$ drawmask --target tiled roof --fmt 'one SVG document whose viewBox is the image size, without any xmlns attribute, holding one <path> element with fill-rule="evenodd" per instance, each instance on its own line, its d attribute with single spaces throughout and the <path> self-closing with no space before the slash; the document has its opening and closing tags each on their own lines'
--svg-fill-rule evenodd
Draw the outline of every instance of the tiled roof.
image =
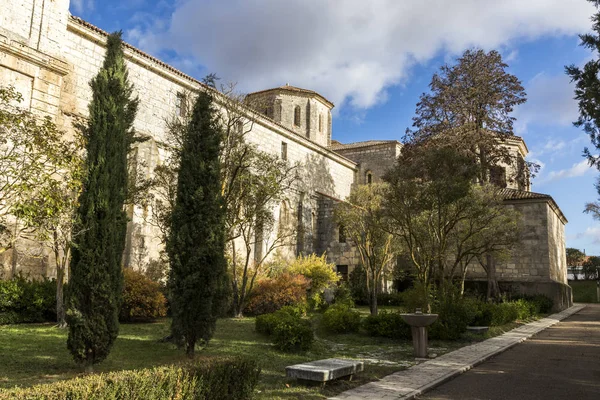
<svg viewBox="0 0 600 400">
<path fill-rule="evenodd" d="M 398 141 L 394 140 L 373 140 L 343 144 L 337 141 L 332 140 L 331 145 L 331 150 L 342 150 L 358 148 L 367 147 L 384 144 L 399 143 Z"/>
<path fill-rule="evenodd" d="M 503 188 L 500 192 L 502 196 L 504 201 L 531 200 L 544 200 L 550 203 L 551 206 L 559 217 L 563 220 L 564 223 L 567 223 L 568 221 L 562 212 L 560 208 L 551 196 L 546 194 L 539 193 L 513 189 L 507 188 Z"/>
<path fill-rule="evenodd" d="M 513 189 L 509 188 L 501 188 L 501 194 L 504 200 L 516 200 L 537 199 L 553 199 L 550 195 L 539 193 Z"/>
<path fill-rule="evenodd" d="M 330 101 L 320 94 L 312 90 L 300 88 L 286 84 L 286 85 L 274 88 L 262 90 L 260 91 L 254 92 L 247 94 L 250 96 L 264 93 L 272 91 L 278 91 L 283 90 L 301 93 L 316 96 L 323 100 L 333 108 L 334 104 Z"/>
</svg>

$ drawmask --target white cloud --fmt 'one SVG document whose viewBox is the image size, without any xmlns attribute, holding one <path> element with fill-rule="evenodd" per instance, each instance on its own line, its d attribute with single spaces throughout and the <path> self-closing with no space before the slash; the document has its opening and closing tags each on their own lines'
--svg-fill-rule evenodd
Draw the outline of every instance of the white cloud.
<svg viewBox="0 0 600 400">
<path fill-rule="evenodd" d="M 353 0 L 324 1 L 316 0 L 184 0 L 177 3 L 174 11 L 165 23 L 168 27 L 163 32 L 145 28 L 130 35 L 147 51 L 173 50 L 182 58 L 193 58 L 226 80 L 238 81 L 244 91 L 258 90 L 287 83 L 316 90 L 340 106 L 346 102 L 358 109 L 366 109 L 386 99 L 386 89 L 404 81 L 414 63 L 424 63 L 443 52 L 457 54 L 469 47 L 498 48 L 509 45 L 517 39 L 531 40 L 544 35 L 575 34 L 587 29 L 594 8 L 589 2 L 578 0 L 462 0 L 458 1 L 436 0 L 408 1 L 386 0 L 375 1 Z"/>
<path fill-rule="evenodd" d="M 528 101 L 523 105 L 517 108 L 515 114 L 517 121 L 515 125 L 515 129 L 518 134 L 522 134 L 527 131 L 528 124 L 535 123 L 547 126 L 555 125 L 568 126 L 577 119 L 578 113 L 578 107 L 577 102 L 573 99 L 574 95 L 574 87 L 570 81 L 570 78 L 564 74 L 554 76 L 550 76 L 542 72 L 538 74 L 524 86 L 528 96 Z"/>
<path fill-rule="evenodd" d="M 578 239 L 591 239 L 591 243 L 596 244 L 600 244 L 600 227 L 587 227 L 585 231 L 584 232 L 580 232 L 575 235 L 577 240 Z"/>
<path fill-rule="evenodd" d="M 569 168 L 556 171 L 551 171 L 546 175 L 536 182 L 537 186 L 551 182 L 576 177 L 582 176 L 590 172 L 595 171 L 595 168 L 589 166 L 587 159 L 586 159 L 574 164 Z"/>
<path fill-rule="evenodd" d="M 83 13 L 94 9 L 94 0 L 71 0 L 71 6 L 75 14 L 83 14 Z"/>
</svg>

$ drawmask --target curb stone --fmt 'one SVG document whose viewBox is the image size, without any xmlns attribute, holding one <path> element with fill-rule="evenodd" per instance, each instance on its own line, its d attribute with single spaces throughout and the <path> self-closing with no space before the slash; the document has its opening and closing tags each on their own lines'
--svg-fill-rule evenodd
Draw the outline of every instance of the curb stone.
<svg viewBox="0 0 600 400">
<path fill-rule="evenodd" d="M 385 400 L 398 399 L 412 399 L 467 371 L 494 356 L 507 350 L 578 312 L 583 309 L 586 305 L 575 305 L 567 309 L 536 321 L 521 326 L 499 336 L 471 345 L 459 349 L 441 356 L 387 376 L 378 381 L 372 382 L 341 393 L 336 396 L 329 398 L 329 400 L 354 400 L 377 399 Z"/>
</svg>

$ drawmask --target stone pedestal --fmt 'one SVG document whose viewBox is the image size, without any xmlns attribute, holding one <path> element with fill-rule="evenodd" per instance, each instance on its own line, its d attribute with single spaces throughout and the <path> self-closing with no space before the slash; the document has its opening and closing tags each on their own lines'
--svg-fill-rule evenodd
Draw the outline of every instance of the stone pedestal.
<svg viewBox="0 0 600 400">
<path fill-rule="evenodd" d="M 427 327 L 421 327 L 413 326 L 411 327 L 414 352 L 414 356 L 418 358 L 427 358 L 428 354 L 428 336 Z"/>
<path fill-rule="evenodd" d="M 428 336 L 427 327 L 436 321 L 439 315 L 435 314 L 423 314 L 418 308 L 416 313 L 406 314 L 401 314 L 402 319 L 411 326 L 412 337 L 415 357 L 420 358 L 426 358 L 428 355 Z"/>
</svg>

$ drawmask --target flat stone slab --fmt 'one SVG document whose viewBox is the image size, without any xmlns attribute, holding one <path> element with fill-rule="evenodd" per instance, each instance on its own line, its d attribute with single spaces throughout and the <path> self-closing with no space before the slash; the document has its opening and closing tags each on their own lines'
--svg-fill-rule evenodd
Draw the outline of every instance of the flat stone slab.
<svg viewBox="0 0 600 400">
<path fill-rule="evenodd" d="M 335 379 L 355 374 L 364 370 L 364 363 L 361 361 L 342 359 L 330 358 L 286 367 L 286 373 L 287 377 L 320 382 L 326 382 Z"/>
<path fill-rule="evenodd" d="M 468 332 L 479 333 L 484 333 L 488 331 L 490 327 L 486 326 L 468 326 L 467 329 Z"/>
</svg>

